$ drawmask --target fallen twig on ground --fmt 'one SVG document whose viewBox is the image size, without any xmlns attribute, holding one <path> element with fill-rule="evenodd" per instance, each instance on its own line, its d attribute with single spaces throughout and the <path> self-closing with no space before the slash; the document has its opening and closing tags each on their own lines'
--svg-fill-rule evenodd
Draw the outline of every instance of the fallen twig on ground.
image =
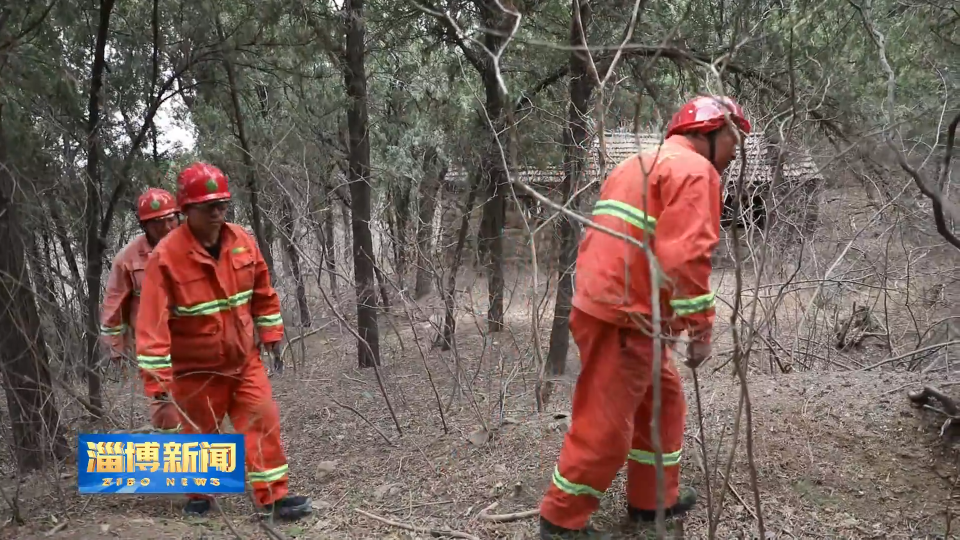
<svg viewBox="0 0 960 540">
<path fill-rule="evenodd" d="M 516 521 L 538 516 L 540 510 L 537 508 L 518 512 L 502 514 L 490 514 L 489 512 L 498 506 L 499 502 L 494 502 L 479 512 L 477 519 L 488 522 L 501 523 Z"/>
<path fill-rule="evenodd" d="M 244 540 L 244 538 L 235 527 L 232 522 L 229 518 L 224 511 L 216 498 L 213 498 L 212 503 L 216 508 L 226 524 L 228 528 L 233 534 L 237 540 Z"/>
<path fill-rule="evenodd" d="M 356 409 L 347 405 L 341 403 L 335 399 L 330 398 L 333 403 L 343 408 L 351 411 L 357 415 L 369 425 L 390 445 L 395 447 L 398 445 L 390 439 L 374 424 Z"/>
<path fill-rule="evenodd" d="M 416 526 L 392 520 L 370 513 L 360 509 L 355 509 L 357 513 L 385 524 L 412 532 L 427 534 L 434 536 L 446 536 L 468 540 L 480 540 L 479 537 L 463 532 L 446 529 L 434 529 Z"/>
<path fill-rule="evenodd" d="M 65 520 L 59 523 L 43 535 L 47 537 L 50 537 L 55 535 L 67 527 L 68 522 L 65 518 Z"/>
<path fill-rule="evenodd" d="M 863 368 L 858 371 L 866 371 L 910 357 L 919 354 L 935 349 L 960 344 L 960 339 L 951 341 L 933 344 L 925 347 L 919 348 L 904 354 L 889 358 Z"/>
<path fill-rule="evenodd" d="M 274 528 L 264 519 L 260 519 L 259 522 L 260 526 L 262 527 L 267 534 L 276 540 L 289 540 L 286 536 L 278 531 Z"/>
</svg>

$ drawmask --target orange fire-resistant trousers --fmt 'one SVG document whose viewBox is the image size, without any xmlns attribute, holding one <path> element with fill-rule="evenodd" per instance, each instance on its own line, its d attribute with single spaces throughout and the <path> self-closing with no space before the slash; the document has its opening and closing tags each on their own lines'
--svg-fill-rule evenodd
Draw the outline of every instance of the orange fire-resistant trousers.
<svg viewBox="0 0 960 540">
<path fill-rule="evenodd" d="M 570 328 L 580 352 L 582 368 L 574 390 L 571 426 L 565 438 L 551 484 L 540 507 L 541 517 L 554 524 L 569 529 L 582 529 L 599 505 L 599 499 L 611 484 L 625 460 L 628 464 L 627 496 L 630 506 L 645 510 L 656 510 L 656 484 L 653 447 L 650 440 L 653 403 L 652 379 L 653 369 L 653 338 L 637 329 L 622 328 L 593 317 L 575 308 L 571 313 Z M 669 348 L 664 345 L 662 358 L 660 434 L 665 476 L 665 508 L 675 504 L 679 488 L 679 460 L 683 439 L 686 409 L 680 374 L 667 354 Z"/>
<path fill-rule="evenodd" d="M 175 376 L 172 386 L 172 396 L 183 415 L 181 434 L 218 433 L 223 417 L 228 413 L 235 430 L 245 435 L 245 451 L 247 479 L 252 485 L 257 503 L 262 506 L 271 504 L 288 494 L 288 468 L 281 440 L 279 410 L 272 397 L 272 390 L 264 367 L 258 355 L 248 359 L 237 375 L 201 373 Z M 190 495 L 191 498 L 205 498 L 201 495 Z"/>
</svg>

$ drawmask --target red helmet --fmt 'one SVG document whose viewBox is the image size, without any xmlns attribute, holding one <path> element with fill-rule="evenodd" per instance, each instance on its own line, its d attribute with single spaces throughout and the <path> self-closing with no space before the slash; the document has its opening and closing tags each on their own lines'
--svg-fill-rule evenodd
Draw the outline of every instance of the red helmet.
<svg viewBox="0 0 960 540">
<path fill-rule="evenodd" d="M 193 204 L 216 200 L 230 199 L 231 195 L 229 191 L 227 177 L 219 168 L 202 162 L 197 162 L 190 165 L 181 172 L 177 179 L 177 201 L 181 207 Z"/>
<path fill-rule="evenodd" d="M 726 123 L 725 113 L 730 115 L 730 119 L 745 133 L 750 133 L 751 125 L 744 115 L 742 108 L 732 98 L 716 96 L 700 96 L 690 101 L 674 114 L 668 128 L 667 136 L 689 133 L 707 133 L 723 127 Z"/>
<path fill-rule="evenodd" d="M 141 195 L 137 201 L 137 207 L 138 219 L 143 222 L 167 216 L 178 212 L 179 208 L 173 196 L 166 190 L 155 188 L 150 188 Z"/>
</svg>

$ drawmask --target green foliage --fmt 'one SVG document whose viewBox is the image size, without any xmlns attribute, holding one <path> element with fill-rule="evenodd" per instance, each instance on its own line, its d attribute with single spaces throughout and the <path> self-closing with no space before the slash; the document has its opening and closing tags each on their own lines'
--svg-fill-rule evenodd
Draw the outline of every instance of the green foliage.
<svg viewBox="0 0 960 540">
<path fill-rule="evenodd" d="M 105 202 L 126 173 L 132 184 L 121 203 L 128 210 L 137 192 L 151 184 L 173 189 L 172 172 L 193 159 L 210 160 L 228 171 L 241 195 L 247 186 L 221 51 L 226 51 L 237 72 L 237 90 L 267 208 L 276 207 L 279 185 L 306 194 L 320 181 L 334 185 L 347 151 L 344 138 L 346 101 L 342 72 L 343 22 L 333 2 L 293 4 L 284 1 L 158 2 L 156 69 L 154 65 L 154 1 L 118 2 L 112 13 L 104 94 L 104 182 L 100 190 Z M 662 125 L 678 101 L 705 90 L 710 71 L 692 57 L 710 60 L 726 54 L 734 66 L 725 70 L 727 87 L 762 118 L 795 106 L 812 132 L 822 127 L 811 111 L 839 122 L 852 133 L 868 132 L 887 122 L 887 82 L 873 37 L 866 31 L 859 11 L 848 2 L 797 0 L 772 4 L 750 0 L 724 4 L 691 0 L 679 3 L 648 3 L 605 91 L 606 126 L 631 126 L 636 113 L 645 125 Z M 485 138 L 484 83 L 463 47 L 484 61 L 490 60 L 473 40 L 483 40 L 483 0 L 427 3 L 448 13 L 466 33 L 457 37 L 443 21 L 419 10 L 412 2 L 367 2 L 367 77 L 373 186 L 379 195 L 398 182 L 413 190 L 424 175 L 424 151 L 433 147 L 453 166 L 470 168 L 476 165 Z M 10 165 L 33 180 L 32 191 L 60 196 L 73 219 L 84 212 L 82 189 L 92 52 L 99 12 L 90 2 L 62 1 L 30 33 L 4 49 L 0 58 L 0 93 L 6 133 L 16 133 Z M 541 84 L 569 64 L 570 1 L 516 1 L 524 19 L 499 62 L 510 108 L 519 103 L 517 152 L 521 167 L 558 167 L 562 158 L 561 139 L 567 116 L 568 78 Z M 943 98 L 956 90 L 960 39 L 956 14 L 946 5 L 875 0 L 861 5 L 886 40 L 886 54 L 897 77 L 896 117 L 916 136 L 935 131 Z M 154 148 L 151 133 L 137 150 L 130 149 L 161 84 L 176 72 L 178 76 L 163 99 L 172 99 L 178 118 L 193 124 L 197 137 L 193 150 Z M 602 68 L 622 40 L 634 2 L 591 2 L 593 14 L 587 30 L 595 64 Z M 10 7 L 0 44 L 41 13 L 38 6 L 21 2 Z M 683 55 L 664 54 L 656 61 L 635 48 L 664 46 Z M 214 23 L 219 13 L 227 42 L 221 43 Z M 647 94 L 654 88 L 660 101 Z"/>
</svg>

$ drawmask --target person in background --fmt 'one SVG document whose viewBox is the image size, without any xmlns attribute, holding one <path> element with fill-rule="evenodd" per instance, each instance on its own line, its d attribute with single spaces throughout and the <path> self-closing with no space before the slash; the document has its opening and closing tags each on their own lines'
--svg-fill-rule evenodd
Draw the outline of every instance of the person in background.
<svg viewBox="0 0 960 540">
<path fill-rule="evenodd" d="M 661 333 L 662 374 L 661 379 L 660 441 L 665 479 L 665 517 L 678 517 L 695 506 L 697 491 L 679 486 L 681 448 L 684 436 L 686 409 L 681 376 L 669 356 L 670 342 L 686 331 L 690 340 L 685 363 L 694 370 L 711 355 L 711 336 L 715 314 L 715 297 L 710 285 L 711 255 L 719 240 L 721 203 L 721 175 L 734 157 L 737 146 L 751 128 L 740 106 L 727 97 L 701 96 L 687 103 L 672 117 L 665 142 L 660 147 L 626 159 L 611 172 L 593 209 L 593 222 L 648 245 L 659 266 L 658 280 L 653 282 L 646 250 L 601 231 L 589 227 L 579 248 L 575 278 L 576 284 L 569 324 L 583 364 L 574 391 L 571 429 L 567 432 L 553 476 L 540 508 L 540 539 L 598 539 L 611 537 L 586 524 L 626 460 L 628 517 L 634 523 L 655 521 L 657 490 L 654 447 L 650 439 L 653 410 L 654 331 Z M 661 326 L 653 329 L 651 293 L 656 285 L 660 294 Z"/>
<path fill-rule="evenodd" d="M 220 169 L 205 163 L 194 163 L 181 172 L 177 181 L 177 201 L 187 218 L 186 223 L 169 234 L 147 263 L 137 330 L 137 358 L 145 377 L 171 396 L 184 418 L 182 433 L 215 433 L 228 413 L 236 431 L 245 435 L 247 475 L 261 512 L 285 519 L 298 519 L 313 512 L 309 497 L 288 494 L 288 466 L 282 444 L 279 412 L 255 340 L 255 331 L 262 346 L 273 351 L 284 335 L 280 302 L 256 241 L 240 226 L 224 221 L 231 198 L 227 177 Z M 203 515 L 211 509 L 210 498 L 192 494 L 183 511 L 189 515 Z"/>
<path fill-rule="evenodd" d="M 114 258 L 108 279 L 100 316 L 100 327 L 101 339 L 107 347 L 111 358 L 119 363 L 132 356 L 139 303 L 147 260 L 157 244 L 179 225 L 179 209 L 173 196 L 163 189 L 150 188 L 137 199 L 137 213 L 141 229 L 145 232 L 125 245 Z M 167 400 L 153 397 L 163 395 L 154 381 L 145 380 L 144 393 L 151 398 L 149 408 L 151 425 L 159 432 L 174 433 L 179 430 L 180 418 L 175 406 Z"/>
</svg>

